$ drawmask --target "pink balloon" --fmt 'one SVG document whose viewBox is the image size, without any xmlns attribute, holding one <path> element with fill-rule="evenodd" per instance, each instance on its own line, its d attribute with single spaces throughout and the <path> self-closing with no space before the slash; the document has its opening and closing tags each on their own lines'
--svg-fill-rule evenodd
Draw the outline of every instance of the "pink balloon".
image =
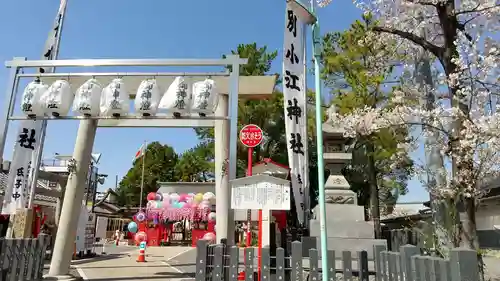
<svg viewBox="0 0 500 281">
<path fill-rule="evenodd" d="M 179 197 L 179 202 L 187 202 L 188 196 L 187 194 L 181 194 Z"/>
<path fill-rule="evenodd" d="M 136 233 L 134 237 L 134 240 L 138 243 L 142 242 L 147 240 L 147 236 L 146 233 L 141 231 L 141 232 Z"/>
<path fill-rule="evenodd" d="M 169 208 L 171 206 L 170 203 L 171 202 L 163 201 L 162 207 L 165 208 Z"/>
<path fill-rule="evenodd" d="M 214 233 L 210 232 L 209 232 L 205 234 L 202 239 L 213 243 L 213 241 L 214 243 L 216 239 L 216 235 Z"/>
</svg>

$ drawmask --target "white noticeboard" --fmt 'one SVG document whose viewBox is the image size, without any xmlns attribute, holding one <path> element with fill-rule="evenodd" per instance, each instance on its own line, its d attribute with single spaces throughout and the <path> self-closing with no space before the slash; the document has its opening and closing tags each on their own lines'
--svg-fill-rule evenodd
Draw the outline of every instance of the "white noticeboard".
<svg viewBox="0 0 500 281">
<path fill-rule="evenodd" d="M 289 185 L 270 183 L 272 182 L 259 182 L 261 183 L 237 185 L 232 187 L 231 198 L 231 209 L 257 210 L 261 209 L 268 210 L 290 210 L 290 189 Z"/>
</svg>

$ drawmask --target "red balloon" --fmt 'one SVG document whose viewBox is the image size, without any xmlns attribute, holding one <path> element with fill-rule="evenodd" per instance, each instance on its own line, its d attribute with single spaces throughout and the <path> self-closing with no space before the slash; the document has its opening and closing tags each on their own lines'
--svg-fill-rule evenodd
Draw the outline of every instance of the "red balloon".
<svg viewBox="0 0 500 281">
<path fill-rule="evenodd" d="M 156 193 L 152 192 L 150 192 L 147 196 L 147 200 L 149 201 L 153 201 L 156 200 Z"/>
</svg>

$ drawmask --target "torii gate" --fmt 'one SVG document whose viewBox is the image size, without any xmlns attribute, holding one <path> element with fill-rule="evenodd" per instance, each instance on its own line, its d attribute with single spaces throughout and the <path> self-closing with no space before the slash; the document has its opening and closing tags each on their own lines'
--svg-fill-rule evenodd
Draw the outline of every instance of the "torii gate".
<svg viewBox="0 0 500 281">
<path fill-rule="evenodd" d="M 67 60 L 28 60 L 19 57 L 5 63 L 11 70 L 11 77 L 8 83 L 6 106 L 2 118 L 5 122 L 0 129 L 0 143 L 5 143 L 6 134 L 10 120 L 33 120 L 26 116 L 15 116 L 16 100 L 20 80 L 38 78 L 48 84 L 62 78 L 75 85 L 81 85 L 88 79 L 93 77 L 104 85 L 108 83 L 115 77 L 121 77 L 132 93 L 136 92 L 139 85 L 144 79 L 155 77 L 158 84 L 164 87 L 171 84 L 174 76 L 184 76 L 189 83 L 199 77 L 211 76 L 215 82 L 220 95 L 217 110 L 213 116 L 196 116 L 174 117 L 168 114 L 159 114 L 150 117 L 127 115 L 119 118 L 103 116 L 84 117 L 80 116 L 50 116 L 36 117 L 37 120 L 80 120 L 73 156 L 74 166 L 70 171 L 60 218 L 58 233 L 55 243 L 49 276 L 68 276 L 72 248 L 86 179 L 96 132 L 98 127 L 119 127 L 123 128 L 148 127 L 215 127 L 215 156 L 216 192 L 218 200 L 216 207 L 217 218 L 216 231 L 218 239 L 227 238 L 232 242 L 234 225 L 233 213 L 230 207 L 230 189 L 229 180 L 236 179 L 237 139 L 238 98 L 268 98 L 273 92 L 276 81 L 275 76 L 239 76 L 239 66 L 247 63 L 247 59 L 243 59 L 235 54 L 222 59 L 89 59 Z M 59 70 L 69 67 L 93 66 L 98 67 L 115 66 L 128 67 L 187 66 L 224 66 L 232 65 L 232 71 L 204 73 L 130 72 L 111 73 L 97 72 L 92 73 L 78 72 L 36 73 L 21 70 L 33 68 L 55 68 Z M 0 150 L 3 154 L 4 145 L 1 145 Z M 130 99 L 135 98 L 135 94 L 131 94 Z"/>
</svg>

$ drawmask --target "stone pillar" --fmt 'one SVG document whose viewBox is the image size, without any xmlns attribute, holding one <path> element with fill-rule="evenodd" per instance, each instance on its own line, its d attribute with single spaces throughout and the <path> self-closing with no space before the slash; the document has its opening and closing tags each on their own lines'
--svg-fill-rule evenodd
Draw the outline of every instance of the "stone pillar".
<svg viewBox="0 0 500 281">
<path fill-rule="evenodd" d="M 231 194 L 231 188 L 229 182 L 229 175 L 227 169 L 228 167 L 227 162 L 229 157 L 230 124 L 229 120 L 216 120 L 214 131 L 215 148 L 214 152 L 215 156 L 215 184 L 216 206 L 216 227 L 215 229 L 217 242 L 221 239 L 226 238 L 231 245 L 234 241 L 234 232 L 235 228 L 234 213 L 230 206 Z M 226 95 L 219 95 L 219 102 L 215 116 L 228 116 L 229 97 Z"/>
<path fill-rule="evenodd" d="M 272 220 L 272 216 L 270 211 L 268 210 L 262 210 L 262 245 L 263 247 L 272 245 L 270 232 L 272 231 L 270 229 Z M 275 235 L 271 238 L 275 239 Z"/>
<path fill-rule="evenodd" d="M 74 170 L 69 175 L 63 202 L 57 235 L 55 242 L 50 268 L 48 276 L 48 280 L 79 280 L 69 275 L 70 264 L 74 248 L 74 244 L 83 196 L 85 191 L 85 185 L 89 170 L 91 159 L 91 155 L 97 128 L 97 120 L 93 119 L 81 120 L 79 127 L 73 154 L 76 166 Z"/>
<path fill-rule="evenodd" d="M 56 226 L 58 227 L 61 214 L 62 207 L 64 199 L 66 187 L 66 185 L 62 186 L 62 184 L 58 184 L 60 185 L 61 193 L 59 198 L 57 198 L 55 212 L 55 219 L 54 221 Z"/>
</svg>

